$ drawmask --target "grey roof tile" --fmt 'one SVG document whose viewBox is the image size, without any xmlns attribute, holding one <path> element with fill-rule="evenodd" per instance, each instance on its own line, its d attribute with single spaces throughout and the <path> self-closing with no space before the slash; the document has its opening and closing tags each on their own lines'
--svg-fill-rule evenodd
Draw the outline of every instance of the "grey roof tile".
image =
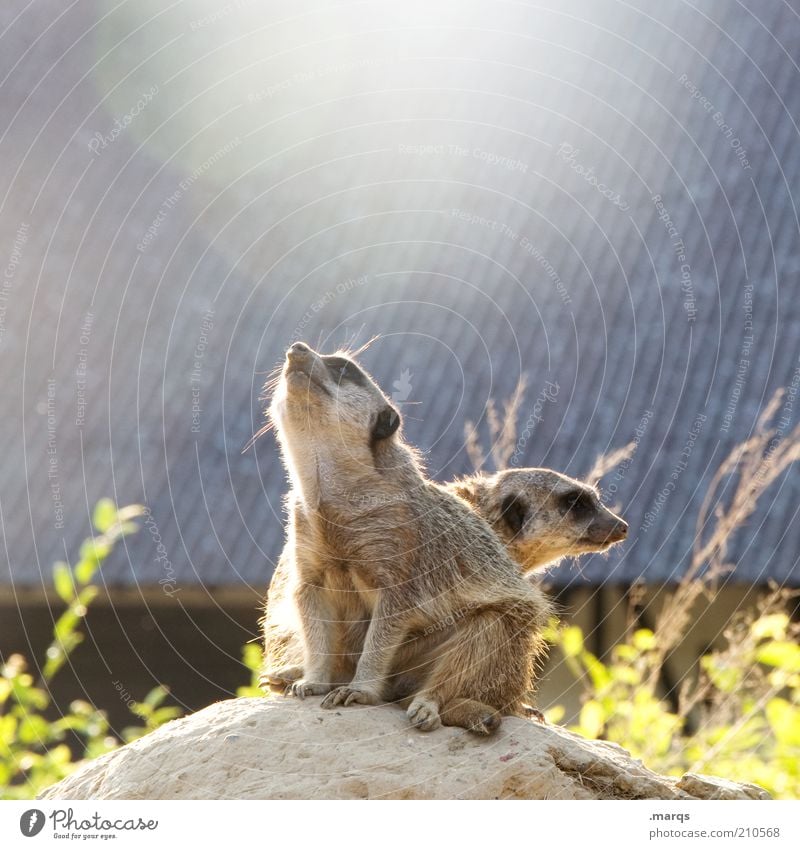
<svg viewBox="0 0 800 849">
<path fill-rule="evenodd" d="M 464 11 L 457 45 L 435 28 L 392 43 L 375 34 L 369 44 L 353 34 L 375 22 L 317 11 L 333 39 L 310 52 L 299 22 L 279 26 L 283 56 L 243 67 L 269 51 L 278 31 L 268 30 L 252 56 L 250 30 L 270 19 L 260 7 L 228 16 L 212 30 L 195 26 L 187 9 L 167 11 L 137 34 L 141 12 L 123 8 L 99 23 L 93 7 L 71 7 L 47 33 L 57 4 L 28 8 L 2 41 L 0 76 L 19 61 L 3 86 L 5 170 L 0 176 L 0 242 L 7 257 L 21 221 L 30 229 L 9 295 L 2 341 L 9 450 L 0 459 L 0 505 L 9 564 L 0 563 L 0 581 L 29 586 L 47 578 L 51 561 L 76 546 L 88 530 L 87 507 L 102 495 L 148 503 L 180 585 L 263 587 L 282 546 L 284 473 L 269 435 L 243 455 L 241 449 L 262 420 L 259 386 L 297 336 L 330 347 L 382 333 L 363 361 L 388 391 L 406 368 L 413 376 L 406 431 L 440 478 L 467 472 L 463 425 L 470 418 L 485 432 L 486 400 L 506 398 L 523 372 L 529 379 L 523 422 L 545 380 L 558 380 L 562 390 L 526 446 L 525 461 L 583 474 L 600 451 L 628 442 L 646 410 L 654 414 L 615 494 L 634 531 L 623 550 L 554 572 L 557 583 L 673 579 L 685 567 L 698 508 L 713 465 L 749 432 L 772 391 L 791 382 L 800 354 L 798 223 L 800 85 L 791 52 L 800 21 L 784 4 L 701 2 L 692 6 L 576 2 L 545 9 L 509 6 Z M 734 543 L 735 579 L 797 582 L 799 480 L 796 469 L 775 485 Z M 108 584 L 156 584 L 165 574 L 145 528 L 106 564 Z M 729 434 L 719 428 L 735 384 L 742 339 L 744 266 L 754 287 L 754 353 Z M 700 411 L 709 415 L 688 465 L 652 529 L 638 530 L 683 448 L 687 429 Z M 673 245 L 651 199 L 658 192 L 686 244 L 699 316 L 688 324 Z M 47 450 L 47 379 L 55 379 L 58 476 L 65 513 L 64 529 L 55 527 Z M 152 83 L 160 92 L 120 136 L 94 158 L 86 147 L 95 132 L 107 132 Z M 201 432 L 192 433 L 191 374 L 204 311 L 215 311 L 200 374 Z M 556 154 L 563 142 L 630 206 L 616 208 Z M 75 426 L 81 326 L 88 310 L 95 316 L 87 343 L 86 422 Z M 742 141 L 752 166 L 745 170 L 712 116 L 717 109 Z M 708 114 L 678 79 L 684 72 L 714 104 Z M 454 216 L 454 209 L 501 223 L 517 236 Z M 523 162 L 517 170 L 482 161 L 477 150 Z M 540 251 L 570 295 L 566 304 L 533 247 Z M 399 145 L 442 144 L 438 153 L 403 153 Z M 315 305 L 339 284 L 364 275 L 369 279 Z M 111 40 L 118 49 L 95 68 L 97 46 Z M 247 96 L 288 79 L 286 88 L 254 101 Z M 136 248 L 161 210 L 164 214 L 144 251 Z M 23 8 L 14 1 L 0 10 L 0 26 Z M 208 52 L 224 39 L 236 46 Z"/>
</svg>

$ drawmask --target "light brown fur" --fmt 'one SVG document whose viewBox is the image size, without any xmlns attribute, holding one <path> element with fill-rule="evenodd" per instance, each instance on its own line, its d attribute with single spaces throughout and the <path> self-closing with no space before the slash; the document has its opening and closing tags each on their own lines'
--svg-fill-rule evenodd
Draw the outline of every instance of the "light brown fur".
<svg viewBox="0 0 800 849">
<path fill-rule="evenodd" d="M 405 698 L 411 723 L 425 731 L 445 721 L 486 735 L 497 729 L 500 714 L 522 713 L 523 696 L 531 687 L 534 661 L 542 647 L 539 635 L 548 615 L 548 603 L 539 589 L 526 581 L 491 529 L 463 500 L 427 481 L 414 453 L 398 434 L 399 415 L 371 378 L 353 362 L 340 355 L 323 357 L 299 342 L 291 348 L 270 409 L 291 483 L 287 545 L 283 555 L 288 565 L 288 587 L 303 647 L 303 677 L 289 685 L 294 696 L 325 695 L 323 706 L 373 704 L 399 694 Z M 360 654 L 350 650 L 363 639 Z"/>
<path fill-rule="evenodd" d="M 595 489 L 582 482 L 549 469 L 523 468 L 503 471 L 492 475 L 476 474 L 441 486 L 447 491 L 459 496 L 487 521 L 525 575 L 533 576 L 564 557 L 578 556 L 588 552 L 603 551 L 626 536 L 627 525 L 602 504 Z M 262 621 L 265 655 L 261 686 L 281 693 L 302 674 L 303 652 L 298 625 L 291 601 L 291 564 L 285 553 L 277 564 L 269 589 Z M 344 646 L 345 656 L 342 660 L 343 681 L 348 682 L 353 675 L 364 635 L 353 629 L 353 642 Z M 401 694 L 403 687 L 398 685 L 395 695 Z"/>
</svg>

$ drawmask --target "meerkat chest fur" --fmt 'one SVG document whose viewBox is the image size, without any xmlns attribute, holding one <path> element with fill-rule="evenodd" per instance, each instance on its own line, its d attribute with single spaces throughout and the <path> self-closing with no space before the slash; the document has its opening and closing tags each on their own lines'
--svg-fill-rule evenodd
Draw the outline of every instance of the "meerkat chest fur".
<svg viewBox="0 0 800 849">
<path fill-rule="evenodd" d="M 291 477 L 297 484 L 290 499 L 290 544 L 294 551 L 294 563 L 299 579 L 324 588 L 336 613 L 346 620 L 372 614 L 379 591 L 397 584 L 397 564 L 414 545 L 413 523 L 409 519 L 408 502 L 392 483 L 362 463 L 350 464 L 329 456 L 323 448 L 305 450 L 303 471 Z"/>
</svg>

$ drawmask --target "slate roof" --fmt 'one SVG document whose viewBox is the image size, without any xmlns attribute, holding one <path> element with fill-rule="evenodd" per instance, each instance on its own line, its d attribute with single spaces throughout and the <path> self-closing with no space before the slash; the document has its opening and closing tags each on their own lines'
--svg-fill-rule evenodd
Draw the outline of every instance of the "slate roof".
<svg viewBox="0 0 800 849">
<path fill-rule="evenodd" d="M 154 585 L 171 575 L 179 586 L 248 586 L 260 594 L 281 548 L 284 477 L 271 436 L 241 452 L 261 420 L 260 387 L 290 341 L 301 337 L 326 349 L 382 334 L 362 359 L 386 389 L 406 396 L 406 430 L 439 480 L 469 471 L 462 427 L 468 418 L 484 427 L 487 398 L 504 399 L 526 373 L 525 423 L 548 380 L 560 386 L 521 451 L 520 462 L 584 474 L 599 453 L 627 443 L 646 417 L 639 447 L 630 465 L 604 481 L 631 524 L 631 539 L 615 553 L 556 571 L 557 582 L 673 580 L 685 567 L 698 507 L 715 466 L 750 430 L 771 393 L 800 376 L 800 319 L 797 193 L 800 187 L 798 9 L 786 2 L 564 2 L 489 4 L 176 4 L 27 4 L 14 0 L 0 9 L 2 323 L 0 333 L 6 449 L 0 457 L 1 583 L 22 587 L 49 583 L 51 560 L 72 552 L 88 530 L 91 507 L 100 495 L 148 505 L 153 519 L 103 567 L 109 585 Z M 736 580 L 798 583 L 800 469 L 776 482 L 732 547 Z M 680 457 L 698 415 L 706 416 L 686 464 L 651 528 L 641 528 Z"/>
</svg>

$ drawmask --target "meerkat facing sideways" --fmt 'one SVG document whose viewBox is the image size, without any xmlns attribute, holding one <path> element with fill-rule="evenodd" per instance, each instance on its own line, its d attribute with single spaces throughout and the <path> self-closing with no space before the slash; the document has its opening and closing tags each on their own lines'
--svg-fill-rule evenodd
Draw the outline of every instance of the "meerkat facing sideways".
<svg viewBox="0 0 800 849">
<path fill-rule="evenodd" d="M 291 482 L 286 555 L 295 577 L 292 595 L 304 648 L 303 677 L 290 685 L 295 696 L 324 695 L 323 706 L 379 703 L 405 681 L 409 720 L 424 731 L 442 722 L 488 735 L 498 728 L 501 714 L 521 714 L 524 695 L 529 691 L 549 605 L 539 589 L 526 581 L 490 527 L 460 499 L 425 479 L 415 453 L 399 436 L 400 415 L 372 379 L 352 360 L 340 355 L 321 356 L 303 343 L 294 343 L 289 352 L 269 410 Z M 362 646 L 350 682 L 340 663 L 347 645 Z"/>
<path fill-rule="evenodd" d="M 477 474 L 440 486 L 463 499 L 486 520 L 524 574 L 529 575 L 539 572 L 563 558 L 606 550 L 626 537 L 627 524 L 601 503 L 596 488 L 549 469 L 522 468 L 502 471 L 491 475 Z M 264 665 L 260 683 L 263 688 L 281 692 L 303 675 L 303 647 L 292 601 L 292 565 L 285 555 L 278 562 L 268 590 L 264 614 L 261 622 L 264 638 Z M 341 661 L 344 683 L 353 677 L 361 645 L 344 645 Z"/>
</svg>

